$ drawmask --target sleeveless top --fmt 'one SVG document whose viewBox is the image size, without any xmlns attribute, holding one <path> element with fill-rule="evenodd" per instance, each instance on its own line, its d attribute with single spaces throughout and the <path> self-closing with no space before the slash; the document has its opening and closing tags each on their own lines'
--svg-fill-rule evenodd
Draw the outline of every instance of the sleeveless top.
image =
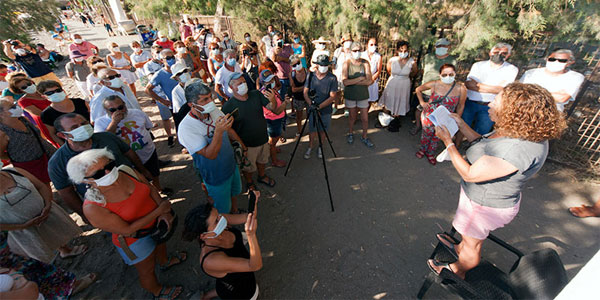
<svg viewBox="0 0 600 300">
<path fill-rule="evenodd" d="M 177 61 L 184 64 L 185 65 L 190 69 L 190 71 L 194 70 L 194 63 L 192 57 L 190 53 L 186 53 L 184 57 L 182 58 L 177 58 Z"/>
<path fill-rule="evenodd" d="M 221 251 L 230 257 L 236 257 L 249 259 L 250 255 L 243 243 L 243 238 L 241 233 L 238 229 L 230 228 L 228 230 L 236 235 L 233 247 L 228 249 L 222 248 L 218 248 L 207 253 L 201 258 L 201 268 L 204 273 L 211 277 L 216 278 L 216 290 L 220 299 L 249 299 L 253 297 L 256 289 L 256 284 L 255 277 L 253 272 L 247 272 L 229 273 L 225 276 L 221 278 L 217 278 L 210 275 L 204 270 L 203 263 L 207 256 L 214 252 Z"/>
<path fill-rule="evenodd" d="M 122 55 L 120 59 L 116 59 L 114 56 L 110 55 L 109 56 L 112 60 L 115 67 L 123 67 L 128 66 L 131 64 L 129 60 L 128 61 L 122 53 Z"/>
<path fill-rule="evenodd" d="M 295 48 L 292 43 L 292 49 L 294 53 L 294 54 L 301 55 L 302 53 L 303 45 L 299 44 L 299 47 Z M 307 68 L 307 62 L 305 57 L 301 57 L 303 58 L 300 58 L 303 68 Z"/>
<path fill-rule="evenodd" d="M 369 99 L 368 85 L 361 85 L 355 84 L 353 85 L 344 85 L 344 98 L 350 100 L 358 101 L 365 100 Z M 360 64 L 356 65 L 349 61 L 347 70 L 348 74 L 348 79 L 354 79 L 363 76 L 366 74 L 364 66 L 365 59 L 360 59 Z"/>
<path fill-rule="evenodd" d="M 131 223 L 147 215 L 157 208 L 158 206 L 150 195 L 150 187 L 125 173 L 120 171 L 120 173 L 126 176 L 135 183 L 135 187 L 133 193 L 127 198 L 119 202 L 114 202 L 112 203 L 108 202 L 103 206 L 99 203 L 85 199 L 84 204 L 90 204 L 99 206 L 107 209 L 117 215 L 127 223 Z M 112 233 L 112 241 L 115 246 L 120 247 L 117 239 L 119 235 Z M 124 237 L 128 246 L 138 240 L 137 239 L 129 237 Z M 142 228 L 143 229 L 151 228 L 157 222 L 154 220 Z"/>
<path fill-rule="evenodd" d="M 297 80 L 296 75 L 296 71 L 293 71 L 291 75 L 293 81 L 295 86 L 298 87 L 303 87 L 305 83 L 308 76 L 308 72 L 305 72 L 305 76 L 304 81 L 301 82 Z M 294 100 L 303 101 L 305 101 L 303 93 L 303 91 L 299 92 L 294 92 L 292 93 Z"/>
<path fill-rule="evenodd" d="M 224 62 L 224 61 L 219 62 L 213 58 L 210 59 L 212 60 L 215 71 L 216 72 L 223 66 Z"/>
<path fill-rule="evenodd" d="M 27 162 L 39 159 L 47 150 L 49 154 L 54 152 L 53 147 L 41 137 L 38 129 L 33 126 L 28 126 L 26 122 L 29 122 L 21 116 L 19 119 L 26 127 L 26 131 L 21 131 L 0 123 L 0 131 L 3 131 L 9 138 L 9 142 L 7 146 L 7 153 L 11 161 L 16 162 Z M 45 148 L 44 150 L 41 146 L 40 141 Z"/>
</svg>

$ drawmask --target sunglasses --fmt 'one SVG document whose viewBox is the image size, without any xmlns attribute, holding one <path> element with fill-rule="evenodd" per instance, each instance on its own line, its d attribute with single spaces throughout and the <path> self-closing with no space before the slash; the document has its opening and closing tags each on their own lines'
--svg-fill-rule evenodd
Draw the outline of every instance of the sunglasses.
<svg viewBox="0 0 600 300">
<path fill-rule="evenodd" d="M 114 113 L 114 112 L 123 110 L 125 106 L 123 104 L 121 105 L 116 108 L 109 108 L 108 111 L 112 113 Z"/>
<path fill-rule="evenodd" d="M 165 58 L 166 60 L 170 60 L 176 58 L 173 56 L 166 56 Z"/>
<path fill-rule="evenodd" d="M 117 74 L 115 75 L 111 75 L 106 77 L 105 79 L 107 80 L 111 80 L 116 78 L 120 78 L 121 76 L 121 74 Z"/>
<path fill-rule="evenodd" d="M 441 74 L 441 77 L 455 76 L 455 74 L 453 73 L 449 74 Z"/>
<path fill-rule="evenodd" d="M 293 64 L 292 67 L 295 67 L 301 64 L 299 63 L 295 63 L 297 64 Z"/>
<path fill-rule="evenodd" d="M 112 171 L 112 170 L 116 165 L 115 161 L 110 161 L 110 162 L 106 164 L 103 168 L 97 171 L 93 174 L 90 176 L 83 177 L 86 179 L 88 179 L 92 178 L 96 180 L 100 179 L 101 178 L 106 175 L 106 171 Z"/>
<path fill-rule="evenodd" d="M 23 90 L 32 85 L 34 84 L 30 82 L 20 87 L 21 90 Z"/>
<path fill-rule="evenodd" d="M 56 90 L 44 92 L 43 94 L 47 96 L 53 95 L 53 94 L 62 92 L 64 90 L 61 88 L 57 88 Z"/>
<path fill-rule="evenodd" d="M 565 63 L 568 62 L 568 59 L 561 59 L 550 57 L 552 58 L 548 58 L 547 61 L 552 62 L 557 61 L 561 63 Z"/>
<path fill-rule="evenodd" d="M 93 65 L 98 63 L 102 63 L 104 61 L 100 60 L 95 60 L 97 61 L 92 61 L 91 64 Z"/>
</svg>

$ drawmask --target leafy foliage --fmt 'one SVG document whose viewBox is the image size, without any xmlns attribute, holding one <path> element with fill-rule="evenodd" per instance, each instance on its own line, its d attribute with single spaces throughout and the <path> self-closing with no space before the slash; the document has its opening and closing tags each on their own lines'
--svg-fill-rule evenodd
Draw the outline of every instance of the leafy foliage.
<svg viewBox="0 0 600 300">
<path fill-rule="evenodd" d="M 180 14 L 197 13 L 211 15 L 215 13 L 218 0 L 125 0 L 125 3 L 135 12 L 141 17 L 153 19 L 157 23 L 154 23 L 155 27 L 162 29 L 167 29 L 167 24 L 171 18 L 178 18 Z"/>
<path fill-rule="evenodd" d="M 59 12 L 59 4 L 53 0 L 33 1 L 35 0 L 0 0 L 0 39 L 19 39 L 24 42 L 29 40 L 29 36 L 28 32 L 32 30 L 51 30 L 55 22 Z"/>
</svg>

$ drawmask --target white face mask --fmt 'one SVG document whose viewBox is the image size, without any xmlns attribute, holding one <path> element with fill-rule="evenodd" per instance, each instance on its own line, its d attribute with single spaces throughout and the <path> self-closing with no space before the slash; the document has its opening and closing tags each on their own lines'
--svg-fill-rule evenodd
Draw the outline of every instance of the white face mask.
<svg viewBox="0 0 600 300">
<path fill-rule="evenodd" d="M 360 58 L 360 52 L 353 51 L 352 54 L 352 58 L 356 60 Z"/>
<path fill-rule="evenodd" d="M 275 83 L 274 81 L 270 83 L 270 88 L 273 89 L 276 87 L 276 81 Z"/>
<path fill-rule="evenodd" d="M 319 50 L 323 50 L 327 47 L 323 44 L 318 44 L 314 47 L 317 47 L 315 48 Z"/>
<path fill-rule="evenodd" d="M 92 126 L 89 124 L 85 124 L 69 132 L 64 132 L 69 134 L 73 137 L 69 138 L 69 139 L 75 142 L 81 142 L 90 139 L 93 134 L 94 130 Z"/>
<path fill-rule="evenodd" d="M 48 100 L 55 103 L 60 102 L 62 102 L 66 97 L 66 95 L 64 91 L 62 92 L 55 93 L 49 96 L 47 96 Z"/>
<path fill-rule="evenodd" d="M 110 48 L 111 51 L 117 53 L 115 52 L 120 52 L 120 49 L 117 45 L 116 47 L 114 46 Z"/>
<path fill-rule="evenodd" d="M 447 76 L 445 77 L 441 77 L 441 81 L 446 84 L 450 84 L 454 82 L 455 80 L 455 76 Z"/>
<path fill-rule="evenodd" d="M 220 53 L 219 49 L 213 49 L 212 51 L 211 49 L 211 54 L 215 55 L 215 56 L 219 54 L 220 54 Z"/>
<path fill-rule="evenodd" d="M 184 73 L 178 76 L 180 82 L 184 83 L 184 84 L 190 80 L 191 79 L 191 75 L 188 73 Z"/>
<path fill-rule="evenodd" d="M 249 42 L 251 41 L 251 37 L 245 37 L 245 39 L 248 43 Z"/>
<path fill-rule="evenodd" d="M 18 48 L 20 49 L 16 49 L 15 52 L 17 55 L 22 56 L 23 56 L 27 54 L 27 50 L 26 50 L 22 48 Z"/>
<path fill-rule="evenodd" d="M 329 67 L 327 66 L 319 66 L 318 69 L 319 72 L 322 73 L 326 73 L 329 69 Z"/>
<path fill-rule="evenodd" d="M 349 49 L 352 43 L 352 41 L 345 41 L 343 44 L 343 48 L 348 49 Z"/>
<path fill-rule="evenodd" d="M 184 47 L 180 47 L 176 49 L 179 54 L 183 54 L 187 52 L 187 49 Z"/>
<path fill-rule="evenodd" d="M 75 60 L 73 61 L 77 62 L 81 62 L 85 60 L 85 58 L 83 57 L 78 57 L 73 59 Z"/>
<path fill-rule="evenodd" d="M 444 47 L 439 47 L 435 49 L 435 54 L 438 56 L 443 56 L 447 54 L 448 52 L 448 48 Z"/>
<path fill-rule="evenodd" d="M 24 92 L 28 94 L 32 94 L 36 92 L 36 85 L 34 84 L 32 84 L 27 87 L 28 88 L 23 89 Z"/>
<path fill-rule="evenodd" d="M 228 41 L 229 39 L 229 37 L 224 37 L 224 41 Z"/>
<path fill-rule="evenodd" d="M 558 61 L 554 61 L 554 62 L 547 61 L 545 66 L 548 71 L 553 72 L 561 72 L 566 68 L 566 64 L 568 63 L 562 63 Z"/>
<path fill-rule="evenodd" d="M 398 55 L 401 59 L 407 58 L 408 56 L 408 52 L 403 52 L 405 53 L 399 52 Z"/>
<path fill-rule="evenodd" d="M 293 70 L 298 71 L 302 69 L 302 65 L 300 64 L 296 65 L 298 66 L 293 67 Z"/>
<path fill-rule="evenodd" d="M 215 238 L 217 237 L 226 229 L 227 225 L 227 219 L 221 215 L 220 214 L 220 219 L 215 228 L 212 232 L 215 233 L 215 236 L 211 237 L 206 237 L 209 238 Z M 211 233 L 209 232 L 208 232 L 206 233 Z"/>
<path fill-rule="evenodd" d="M 163 37 L 164 38 L 160 38 L 161 43 L 162 42 L 166 42 L 167 40 L 167 38 Z"/>
<path fill-rule="evenodd" d="M 115 88 L 121 88 L 122 86 L 122 82 L 120 78 L 115 78 L 111 80 L 110 81 L 110 87 Z"/>
<path fill-rule="evenodd" d="M 213 100 L 210 102 L 202 106 L 203 111 L 200 112 L 203 114 L 209 114 L 215 110 L 217 109 L 217 107 Z"/>
<path fill-rule="evenodd" d="M 10 112 L 11 116 L 15 118 L 23 116 L 23 109 L 19 106 L 14 107 L 16 108 L 12 108 L 7 111 Z"/>
<path fill-rule="evenodd" d="M 370 46 L 368 47 L 368 51 L 371 53 L 373 53 L 377 50 L 377 46 L 375 45 Z"/>
<path fill-rule="evenodd" d="M 117 167 L 114 167 L 110 172 L 99 179 L 96 179 L 95 182 L 97 186 L 109 186 L 111 185 L 118 179 L 119 175 L 119 171 Z"/>
<path fill-rule="evenodd" d="M 238 89 L 237 93 L 242 96 L 247 94 L 248 90 L 247 84 L 245 83 L 241 83 L 239 86 L 238 84 L 237 91 Z"/>
<path fill-rule="evenodd" d="M 142 51 L 142 49 L 138 47 L 133 48 L 134 52 L 137 53 L 143 52 Z"/>
<path fill-rule="evenodd" d="M 74 39 L 74 43 L 78 44 L 82 44 L 83 43 L 83 39 Z"/>
</svg>

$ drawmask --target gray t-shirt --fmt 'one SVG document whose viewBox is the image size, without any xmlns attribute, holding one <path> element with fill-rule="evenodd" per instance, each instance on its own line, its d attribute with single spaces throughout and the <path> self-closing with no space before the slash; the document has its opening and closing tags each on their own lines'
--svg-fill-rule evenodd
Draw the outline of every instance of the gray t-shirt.
<svg viewBox="0 0 600 300">
<path fill-rule="evenodd" d="M 510 208 L 517 204 L 520 199 L 521 188 L 524 183 L 541 169 L 546 159 L 549 147 L 548 141 L 538 142 L 533 142 L 519 139 L 504 137 L 489 139 L 490 133 L 474 144 L 467 151 L 467 159 L 472 164 L 484 155 L 492 156 L 501 158 L 514 166 L 518 169 L 515 173 L 499 178 L 493 180 L 477 183 L 461 181 L 461 185 L 469 199 L 474 202 L 484 206 L 496 208 Z"/>
<path fill-rule="evenodd" d="M 329 72 L 320 80 L 316 75 L 316 73 L 310 73 L 308 78 L 305 82 L 305 87 L 316 91 L 316 97 L 314 100 L 316 104 L 320 104 L 329 98 L 331 92 L 338 92 L 338 87 L 337 80 L 335 75 Z M 330 105 L 320 110 L 322 114 L 332 114 L 332 109 L 331 105 Z"/>
</svg>

